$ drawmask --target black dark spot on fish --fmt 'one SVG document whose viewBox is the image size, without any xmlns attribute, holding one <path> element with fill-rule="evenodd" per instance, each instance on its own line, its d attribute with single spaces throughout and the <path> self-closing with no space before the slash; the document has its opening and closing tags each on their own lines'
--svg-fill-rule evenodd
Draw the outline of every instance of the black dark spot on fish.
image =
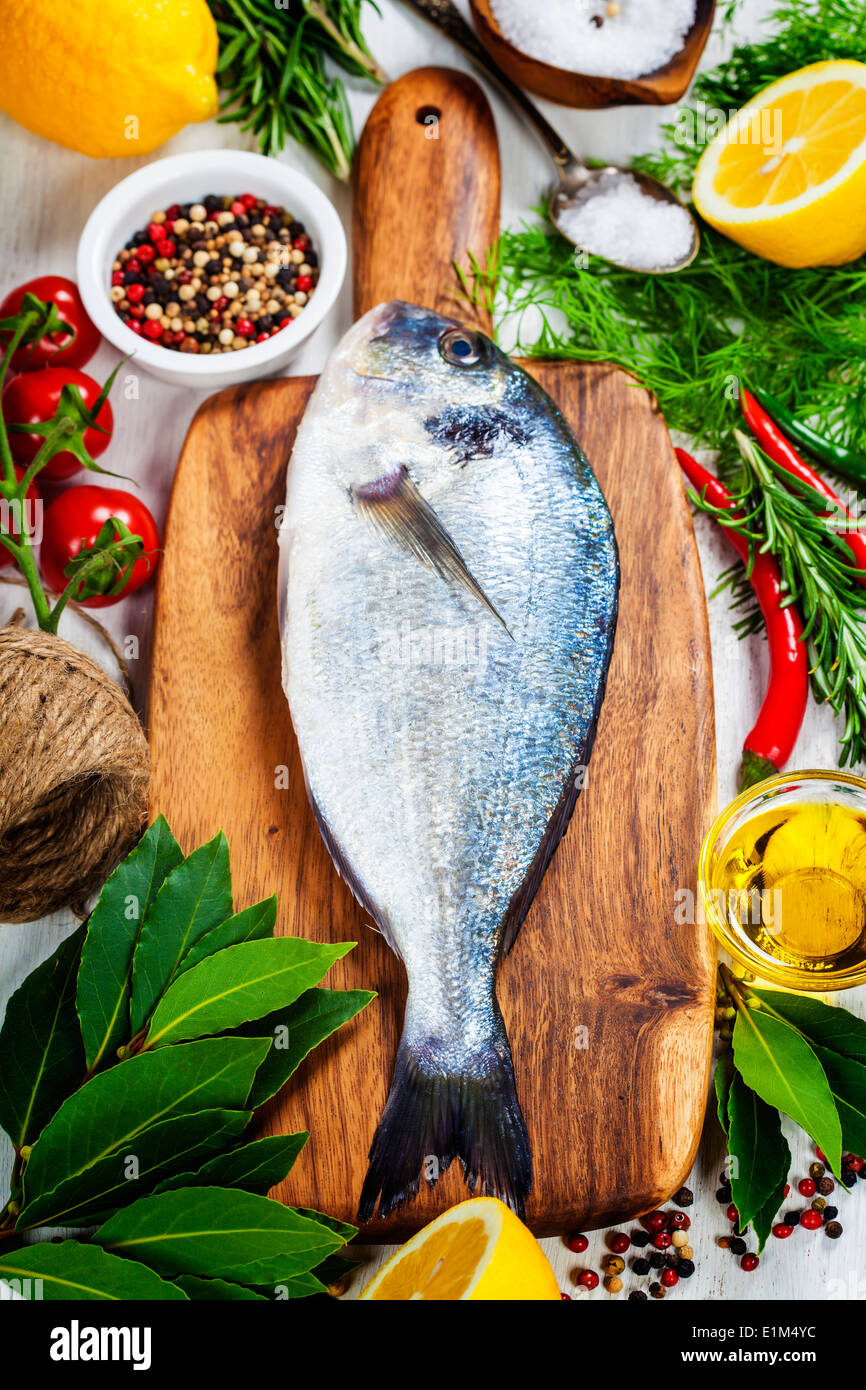
<svg viewBox="0 0 866 1390">
<path fill-rule="evenodd" d="M 490 457 L 498 441 L 503 438 L 517 444 L 527 444 L 529 436 L 522 426 L 506 412 L 493 407 L 478 407 L 469 412 L 458 407 L 447 408 L 441 415 L 428 418 L 424 427 L 436 442 L 453 448 L 457 454 L 457 462 L 461 463 L 472 457 Z"/>
</svg>

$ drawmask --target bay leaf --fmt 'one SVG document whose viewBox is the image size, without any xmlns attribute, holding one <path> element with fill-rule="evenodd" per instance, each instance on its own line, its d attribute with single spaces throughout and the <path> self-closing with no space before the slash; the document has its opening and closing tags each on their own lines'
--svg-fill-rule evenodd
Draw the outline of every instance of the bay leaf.
<svg viewBox="0 0 866 1390">
<path fill-rule="evenodd" d="M 778 1109 L 765 1103 L 743 1080 L 739 1073 L 734 1073 L 728 1099 L 728 1148 L 731 1156 L 735 1161 L 729 1166 L 733 1201 L 737 1208 L 740 1228 L 751 1225 L 779 1187 L 784 1188 L 791 1162 L 790 1150 L 782 1132 Z"/>
<path fill-rule="evenodd" d="M 130 1011 L 132 1035 L 139 1033 L 157 1001 L 171 982 L 183 957 L 200 938 L 231 916 L 233 912 L 228 844 L 221 831 L 214 839 L 197 849 L 166 877 L 143 923 L 133 958 Z"/>
<path fill-rule="evenodd" d="M 77 1006 L 88 1069 L 94 1072 L 104 1060 L 113 1060 L 118 1047 L 129 1040 L 129 1004 L 133 955 L 142 925 L 167 875 L 183 861 L 183 855 L 163 816 L 158 816 L 137 845 L 106 881 L 88 921 L 78 977 Z"/>
<path fill-rule="evenodd" d="M 230 1030 L 290 1004 L 325 975 L 334 963 L 352 949 L 355 943 L 322 944 L 293 936 L 234 945 L 206 958 L 174 980 L 160 1000 L 152 1016 L 145 1044 L 149 1048 Z"/>
<path fill-rule="evenodd" d="M 76 979 L 85 931 L 83 927 L 62 942 L 56 951 L 29 975 L 9 999 L 0 1036 L 0 1123 L 16 1149 L 33 1143 L 60 1103 L 79 1085 L 85 1073 L 85 1057 L 75 1005 Z"/>
<path fill-rule="evenodd" d="M 327 1287 L 314 1273 L 310 1272 L 291 1279 L 280 1281 L 271 1289 L 271 1296 L 277 1301 L 284 1301 L 316 1295 L 327 1294 Z"/>
<path fill-rule="evenodd" d="M 191 1301 L 267 1301 L 265 1295 L 256 1292 L 252 1289 L 220 1279 L 209 1279 L 191 1275 L 181 1275 L 172 1280 L 186 1295 Z"/>
<path fill-rule="evenodd" d="M 758 1254 L 762 1252 L 775 1222 L 785 1196 L 786 1181 L 781 1181 L 761 1208 L 753 1217 L 752 1226 L 757 1242 Z"/>
<path fill-rule="evenodd" d="M 277 917 L 277 897 L 272 897 L 255 904 L 231 917 L 201 937 L 181 960 L 175 978 L 205 958 L 227 947 L 249 941 L 272 937 Z"/>
<path fill-rule="evenodd" d="M 310 1270 L 343 1244 L 340 1238 L 322 1224 L 300 1216 L 280 1203 L 236 1188 L 191 1187 L 144 1197 L 112 1216 L 92 1237 L 106 1250 L 144 1262 L 163 1275 L 193 1274 L 257 1286 L 293 1278 Z"/>
<path fill-rule="evenodd" d="M 210 1108 L 243 1109 L 256 1071 L 267 1050 L 267 1040 L 225 1038 L 202 1041 L 135 1056 L 96 1075 L 62 1104 L 34 1145 L 24 1173 L 25 1205 L 48 1197 L 61 1185 L 85 1176 L 94 1166 L 124 1145 L 129 1146 L 152 1125 L 176 1116 Z"/>
<path fill-rule="evenodd" d="M 146 1300 L 151 1301 L 186 1301 L 187 1295 L 174 1284 L 164 1280 L 146 1265 L 110 1254 L 93 1244 L 68 1240 L 60 1243 L 39 1242 L 0 1256 L 0 1280 L 32 1280 L 41 1282 L 41 1298 L 46 1301 Z"/>
<path fill-rule="evenodd" d="M 251 1112 L 213 1108 L 177 1116 L 153 1124 L 129 1140 L 121 1142 L 45 1194 L 27 1198 L 30 1188 L 25 1169 L 25 1205 L 16 1223 L 17 1229 L 76 1224 L 86 1220 L 104 1219 L 107 1214 L 147 1193 L 156 1182 L 226 1147 L 239 1138 L 251 1118 Z M 135 1160 L 130 1177 L 131 1160 Z"/>
<path fill-rule="evenodd" d="M 804 1033 L 810 1042 L 866 1063 L 866 1020 L 857 1017 L 841 1007 L 829 1005 L 810 995 L 799 995 L 763 989 L 751 989 L 752 993 L 786 1021 Z"/>
<path fill-rule="evenodd" d="M 782 1111 L 803 1128 L 823 1151 L 837 1174 L 841 1166 L 841 1131 L 840 1122 L 826 1076 L 815 1053 L 798 1031 L 760 1009 L 739 1008 L 733 1034 L 734 1062 L 746 1084 L 768 1104 Z"/>
<path fill-rule="evenodd" d="M 214 1157 L 197 1170 L 179 1173 L 160 1182 L 154 1190 L 165 1191 L 184 1186 L 216 1185 L 222 1187 L 237 1187 L 264 1195 L 285 1178 L 309 1137 L 307 1131 L 292 1134 L 266 1137 Z"/>
<path fill-rule="evenodd" d="M 866 1154 L 866 1066 L 848 1057 L 843 1057 L 834 1051 L 816 1046 L 815 1051 L 827 1077 L 840 1119 L 843 1145 L 848 1151 L 862 1157 Z"/>
<path fill-rule="evenodd" d="M 730 1090 L 734 1074 L 733 1055 L 729 1048 L 718 1055 L 714 1075 L 714 1085 L 717 1103 L 717 1115 L 723 1131 L 727 1134 L 728 1128 L 728 1103 Z"/>
<path fill-rule="evenodd" d="M 274 1045 L 263 1061 L 250 1092 L 249 1106 L 255 1109 L 278 1093 L 310 1051 L 358 1013 L 376 996 L 373 992 L 359 990 L 347 991 L 314 988 L 307 991 L 294 1004 L 235 1031 L 237 1036 L 267 1036 L 273 1039 Z"/>
</svg>

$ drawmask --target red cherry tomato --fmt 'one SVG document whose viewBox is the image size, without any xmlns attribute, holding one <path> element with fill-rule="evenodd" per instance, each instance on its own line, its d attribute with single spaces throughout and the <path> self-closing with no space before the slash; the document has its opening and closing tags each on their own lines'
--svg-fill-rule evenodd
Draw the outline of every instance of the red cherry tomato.
<svg viewBox="0 0 866 1390">
<path fill-rule="evenodd" d="M 118 595 L 96 595 L 84 600 L 82 606 L 96 608 L 111 606 L 146 584 L 156 571 L 160 538 L 154 518 L 141 500 L 129 492 L 88 485 L 69 488 L 57 497 L 44 512 L 43 539 L 40 554 L 40 567 L 47 586 L 59 594 L 69 583 L 64 568 L 82 549 L 94 545 L 102 527 L 109 518 L 116 517 L 124 522 L 132 533 L 141 536 L 146 554 L 136 561 L 122 593 Z"/>
<path fill-rule="evenodd" d="M 28 530 L 32 528 L 36 529 L 37 517 L 36 509 L 41 501 L 41 494 L 34 481 L 27 490 L 26 499 L 29 504 L 25 512 L 25 520 Z M 5 530 L 8 522 L 8 529 L 13 539 L 18 540 L 19 530 L 16 524 L 17 518 L 10 504 L 4 504 L 0 498 L 0 530 Z M 0 570 L 15 563 L 13 557 L 6 547 L 0 544 Z M 16 467 L 16 475 L 20 481 L 23 476 L 24 470 Z"/>
<path fill-rule="evenodd" d="M 5 423 L 40 423 L 52 419 L 58 407 L 62 388 L 68 384 L 77 386 L 86 405 L 92 409 L 98 398 L 101 388 L 93 378 L 73 368 L 51 367 L 38 372 L 28 372 L 12 379 L 3 392 L 2 411 Z M 98 423 L 107 434 L 91 427 L 84 432 L 84 443 L 92 458 L 96 458 L 103 453 L 110 441 L 114 421 L 110 405 L 106 400 L 99 413 Z M 37 434 L 22 434 L 10 432 L 9 439 L 14 460 L 21 463 L 30 463 L 44 442 L 44 436 Z M 54 479 L 69 478 L 83 467 L 72 452 L 65 450 L 54 455 L 43 471 L 45 476 Z"/>
<path fill-rule="evenodd" d="M 54 302 L 63 321 L 75 335 L 57 333 L 36 343 L 19 346 L 12 359 L 12 369 L 18 372 L 34 371 L 46 366 L 81 367 L 89 361 L 97 350 L 101 341 L 100 333 L 88 316 L 75 283 L 61 276 L 42 276 L 32 280 L 10 292 L 0 305 L 0 319 L 11 317 L 19 311 L 24 295 L 29 292 L 44 302 Z M 8 334 L 3 336 L 3 342 L 8 340 Z"/>
</svg>

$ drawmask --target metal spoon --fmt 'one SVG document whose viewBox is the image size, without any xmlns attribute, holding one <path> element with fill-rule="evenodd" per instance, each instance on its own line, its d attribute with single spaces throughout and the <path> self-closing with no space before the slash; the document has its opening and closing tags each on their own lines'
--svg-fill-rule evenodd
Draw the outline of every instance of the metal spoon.
<svg viewBox="0 0 866 1390">
<path fill-rule="evenodd" d="M 405 0 L 406 4 L 444 33 L 468 55 L 520 110 L 536 131 L 552 156 L 558 175 L 558 182 L 551 191 L 548 206 L 550 218 L 561 234 L 576 246 L 580 245 L 564 223 L 564 215 L 595 195 L 608 190 L 615 179 L 626 179 L 637 182 L 642 192 L 656 201 L 676 206 L 691 221 L 692 239 L 688 252 L 675 262 L 655 268 L 629 266 L 620 261 L 615 262 L 619 267 L 649 274 L 667 274 L 683 269 L 695 259 L 700 245 L 700 233 L 693 217 L 669 188 L 651 176 L 614 165 L 591 167 L 573 153 L 521 88 L 498 67 L 450 0 Z"/>
</svg>

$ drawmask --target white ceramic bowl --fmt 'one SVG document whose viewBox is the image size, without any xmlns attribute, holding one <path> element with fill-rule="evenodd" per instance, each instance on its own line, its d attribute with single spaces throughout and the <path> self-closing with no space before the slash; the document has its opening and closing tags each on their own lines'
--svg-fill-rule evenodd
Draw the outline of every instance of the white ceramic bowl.
<svg viewBox="0 0 866 1390">
<path fill-rule="evenodd" d="M 346 238 L 338 214 L 328 199 L 308 177 L 272 159 L 258 154 L 227 150 L 205 150 L 164 158 L 139 169 L 117 184 L 95 207 L 80 237 L 77 260 L 78 284 L 86 310 L 104 337 L 125 354 L 134 354 L 135 363 L 161 380 L 192 388 L 217 388 L 272 375 L 285 367 L 330 311 L 340 290 L 347 264 Z M 223 196 L 249 192 L 283 207 L 306 226 L 319 257 L 320 277 L 314 293 L 294 323 L 262 343 L 226 354 L 198 356 L 169 349 L 135 335 L 118 316 L 109 297 L 111 266 L 116 254 L 136 231 L 146 226 L 152 212 L 177 202 L 192 203 L 210 194 Z"/>
</svg>

